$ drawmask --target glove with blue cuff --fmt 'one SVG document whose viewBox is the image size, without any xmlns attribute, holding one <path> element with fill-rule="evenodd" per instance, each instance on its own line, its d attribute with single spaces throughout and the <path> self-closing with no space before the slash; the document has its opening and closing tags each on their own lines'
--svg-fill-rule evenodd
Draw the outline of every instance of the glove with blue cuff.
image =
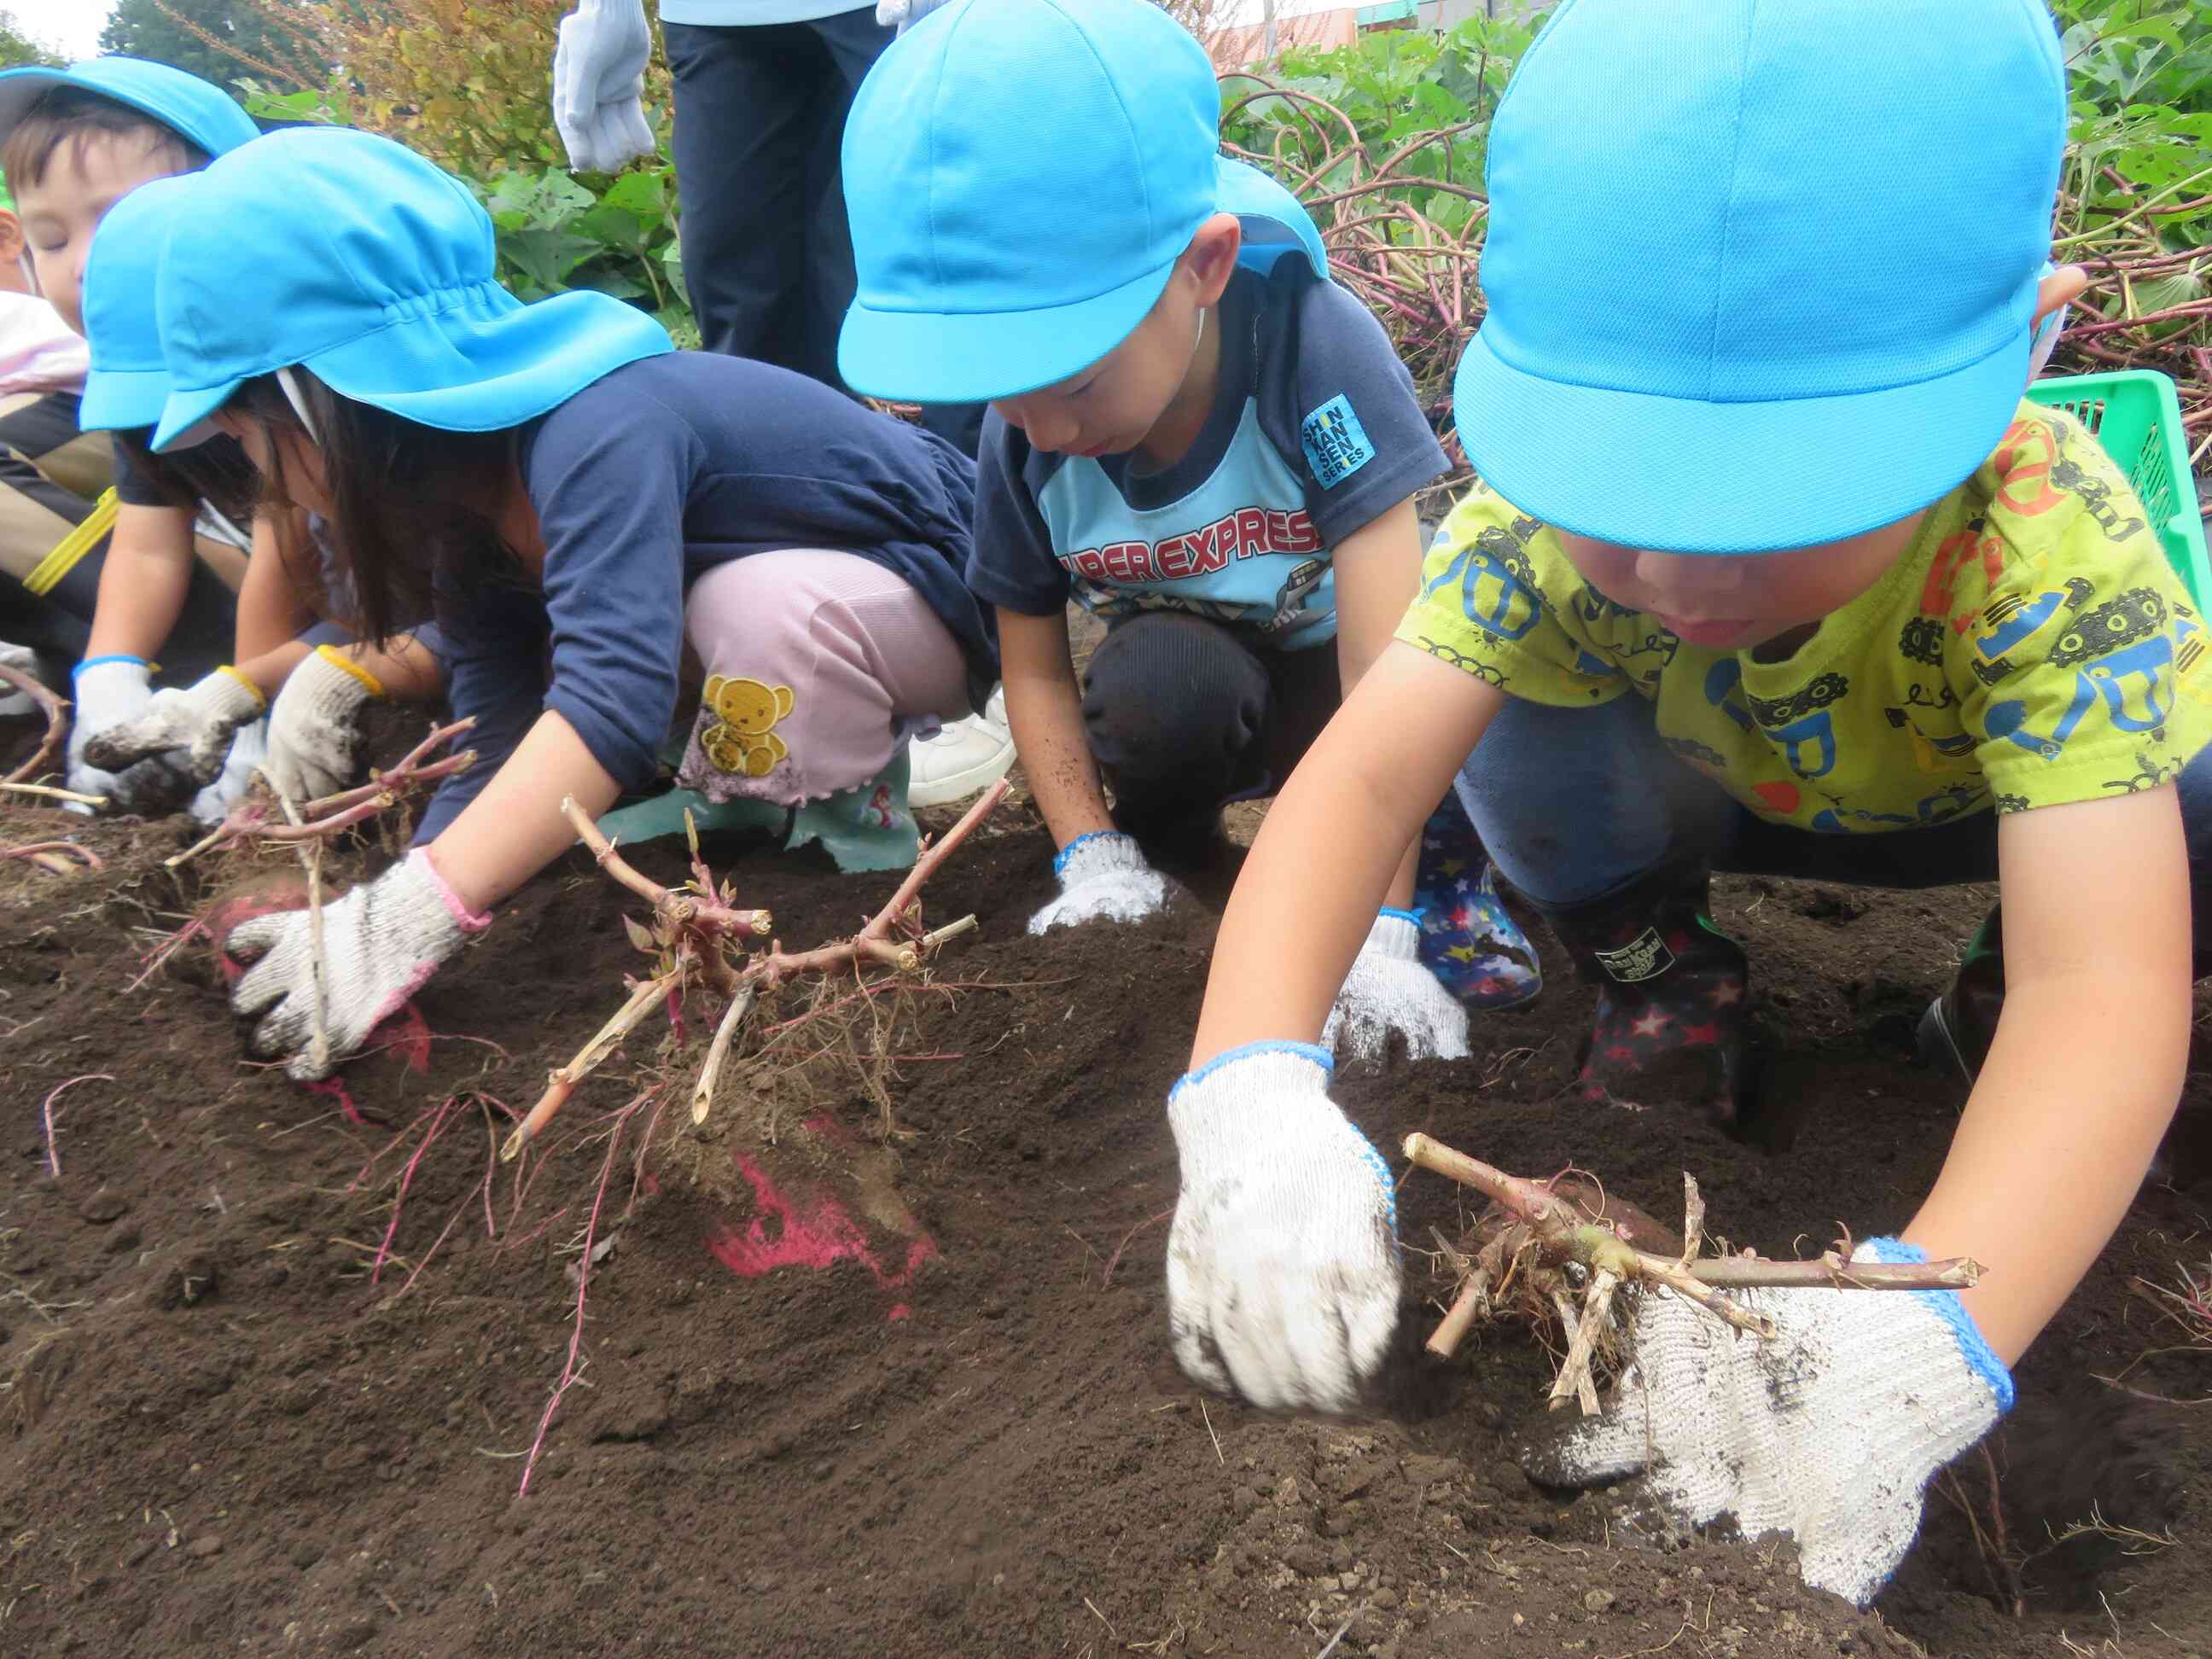
<svg viewBox="0 0 2212 1659">
<path fill-rule="evenodd" d="M 1864 1606 L 1891 1575 L 1917 1534 L 1925 1485 L 1937 1470 L 1981 1439 L 2013 1403 L 2013 1382 L 1954 1292 L 1796 1289 L 1734 1292 L 1744 1305 L 1772 1316 L 1778 1334 L 1769 1340 L 1740 1333 L 1673 1296 L 1643 1290 L 1633 1329 L 1633 1358 L 1617 1401 L 1553 1445 L 1523 1454 L 1528 1473 L 1546 1484 L 1582 1486 L 1644 1474 L 1646 1496 L 1677 1520 L 1701 1525 L 1728 1515 L 1747 1540 L 1778 1531 L 1796 1539 L 1804 1582 Z M 1854 1261 L 1925 1261 L 1925 1252 L 1893 1238 L 1862 1243 Z"/>
<path fill-rule="evenodd" d="M 1349 1058 L 1380 1058 L 1393 1031 L 1405 1037 L 1408 1058 L 1464 1058 L 1469 1054 L 1467 1010 L 1418 958 L 1421 932 L 1419 913 L 1384 908 L 1344 981 L 1323 1030 L 1322 1045 Z"/>
<path fill-rule="evenodd" d="M 1172 1346 L 1183 1371 L 1205 1386 L 1262 1407 L 1349 1410 L 1383 1359 L 1396 1319 L 1400 1285 L 1393 1178 L 1382 1158 L 1328 1096 L 1332 1066 L 1327 1050 L 1310 1044 L 1264 1042 L 1229 1051 L 1183 1078 L 1170 1092 L 1168 1114 L 1180 1157 L 1180 1190 L 1170 1234 L 1166 1277 Z"/>
<path fill-rule="evenodd" d="M 1101 831 L 1078 836 L 1054 859 L 1054 872 L 1062 887 L 1060 896 L 1037 911 L 1029 922 L 1027 932 L 1036 936 L 1054 927 L 1073 926 L 1101 918 L 1119 921 L 1136 921 L 1160 911 L 1168 901 L 1167 880 L 1150 867 L 1133 837 L 1118 832 Z"/>
</svg>

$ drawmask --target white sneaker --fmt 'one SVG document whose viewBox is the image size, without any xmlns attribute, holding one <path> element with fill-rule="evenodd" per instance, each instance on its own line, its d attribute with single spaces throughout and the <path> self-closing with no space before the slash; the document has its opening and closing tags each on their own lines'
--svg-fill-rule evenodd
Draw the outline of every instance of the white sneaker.
<svg viewBox="0 0 2212 1659">
<path fill-rule="evenodd" d="M 911 776 L 907 797 L 914 808 L 958 804 L 979 793 L 1009 771 L 1015 758 L 1015 748 L 1006 720 L 1002 689 L 994 689 L 981 712 L 945 725 L 934 738 L 911 743 Z"/>
</svg>

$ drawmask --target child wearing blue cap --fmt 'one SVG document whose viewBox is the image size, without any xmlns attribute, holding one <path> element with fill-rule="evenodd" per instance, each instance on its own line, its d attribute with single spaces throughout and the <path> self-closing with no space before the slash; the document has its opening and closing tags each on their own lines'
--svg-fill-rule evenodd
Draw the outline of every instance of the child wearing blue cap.
<svg viewBox="0 0 2212 1659">
<path fill-rule="evenodd" d="M 1953 1036 L 1975 1081 L 1941 1179 L 1896 1236 L 1863 1243 L 1858 1260 L 1972 1256 L 1986 1271 L 1974 1290 L 1875 1297 L 1826 1290 L 1747 1293 L 1779 1334 L 1742 1339 L 1670 1297 L 1643 1297 L 1622 1399 L 1531 1464 L 1541 1480 L 1584 1485 L 1637 1473 L 1682 1518 L 1794 1534 L 1807 1580 L 1863 1603 L 1911 1544 L 1929 1475 L 1989 1430 L 2013 1398 L 2008 1369 L 2073 1289 L 2131 1201 L 2177 1101 L 2191 1029 L 2191 913 L 2212 842 L 2212 717 L 2203 623 L 2122 477 L 2081 424 L 2021 401 L 2036 323 L 2080 288 L 2078 271 L 2042 276 L 2067 108 L 2051 20 L 2027 0 L 1565 0 L 1520 66 L 1491 132 L 1486 321 L 1457 374 L 1458 428 L 1483 482 L 1450 515 L 1428 556 L 1419 600 L 1269 816 L 1224 918 L 1188 1073 L 1168 1103 L 1182 1167 L 1167 1272 L 1175 1350 L 1194 1377 L 1264 1403 L 1345 1407 L 1382 1358 L 1401 1291 L 1389 1170 L 1329 1097 L 1329 1056 L 1314 1043 L 1404 834 L 1453 778 L 1504 875 L 1540 906 L 1601 997 L 1584 1091 L 1596 1109 L 1683 1093 L 1727 1116 L 1735 1104 L 1747 963 L 1703 914 L 1709 866 L 1909 884 L 2000 878 L 2005 929 L 1975 999 L 1947 998 L 1933 1027 Z"/>
<path fill-rule="evenodd" d="M 92 733 L 82 747 L 86 763 L 130 775 L 149 764 L 197 789 L 236 765 L 240 731 L 258 732 L 265 710 L 265 752 L 258 763 L 282 797 L 303 803 L 340 791 L 355 780 L 362 712 L 372 701 L 429 702 L 444 696 L 444 672 L 434 624 L 372 644 L 343 622 L 352 607 L 324 525 L 302 509 L 270 505 L 257 514 L 258 550 L 245 573 L 238 599 L 234 656 L 187 685 L 159 690 L 135 717 Z M 171 389 L 155 313 L 156 279 L 173 215 L 191 198 L 183 176 L 144 184 L 109 210 L 95 231 L 83 274 L 81 306 L 93 353 L 80 418 L 86 428 L 119 428 L 147 434 L 161 417 Z M 206 423 L 174 452 L 188 458 L 233 441 Z M 143 811 L 153 805 L 142 791 L 132 802 Z"/>
<path fill-rule="evenodd" d="M 196 815 L 218 817 L 261 757 L 258 728 L 243 734 L 229 771 L 204 789 L 159 760 L 132 766 L 118 776 L 88 763 L 84 750 L 91 738 L 140 714 L 152 696 L 156 653 L 170 672 L 192 678 L 221 663 L 229 648 L 236 599 L 218 569 L 237 581 L 245 537 L 234 527 L 254 522 L 255 475 L 242 453 L 227 441 L 159 462 L 128 435 L 117 442 L 112 530 L 64 544 L 38 574 L 49 599 L 85 616 L 89 629 L 74 676 L 75 716 L 67 769 L 71 788 L 107 798 L 118 811 L 166 811 L 191 796 Z M 119 56 L 88 59 L 60 70 L 31 66 L 0 72 L 0 166 L 16 199 L 37 288 L 71 328 L 82 334 L 82 280 L 94 234 L 112 207 L 148 182 L 192 169 L 257 136 L 255 125 L 220 88 L 169 66 Z"/>
<path fill-rule="evenodd" d="M 1182 27 L 1146 0 L 952 0 L 904 33 L 864 82 L 846 131 L 843 170 L 860 282 L 839 347 L 846 380 L 871 395 L 931 403 L 988 400 L 969 586 L 999 611 L 1006 707 L 1037 805 L 1057 843 L 1060 896 L 1032 919 L 1030 930 L 1153 913 L 1170 890 L 1148 858 L 1211 833 L 1223 803 L 1270 793 L 1379 652 L 1415 590 L 1420 541 L 1413 495 L 1447 469 L 1407 374 L 1373 317 L 1332 281 L 1317 233 L 1294 198 L 1256 169 L 1218 155 L 1219 91 L 1205 52 Z M 1468 1000 L 1504 1004 L 1534 991 L 1526 945 L 1485 885 L 1478 853 L 1458 848 L 1428 939 L 1412 909 L 1419 824 L 1390 847 L 1397 866 L 1331 1027 L 1357 1053 L 1373 1054 L 1396 1031 L 1415 1054 L 1466 1053 L 1466 1012 L 1420 959 L 1455 964 Z M 1109 623 L 1081 687 L 1072 666 L 1066 616 L 1070 598 Z"/>
<path fill-rule="evenodd" d="M 587 290 L 524 306 L 495 281 L 493 225 L 465 186 L 396 143 L 356 131 L 302 129 L 270 136 L 193 175 L 167 225 L 155 305 L 170 388 L 155 448 L 211 420 L 242 443 L 276 495 L 325 520 L 363 634 L 373 640 L 428 611 L 444 635 L 454 712 L 475 718 L 478 764 L 433 798 L 407 858 L 325 910 L 327 1050 L 319 1046 L 308 919 L 301 912 L 257 918 L 230 936 L 255 961 L 234 988 L 234 1008 L 259 1018 L 252 1046 L 311 1079 L 353 1050 L 490 918 L 490 908 L 574 842 L 563 799 L 595 815 L 653 777 L 690 661 L 705 682 L 680 777 L 703 795 L 821 836 L 902 822 L 905 856 L 915 850 L 899 767 L 917 727 L 967 714 L 997 677 L 989 627 L 957 574 L 968 550 L 973 472 L 950 445 L 790 372 L 716 354 L 680 353 L 644 312 Z"/>
</svg>

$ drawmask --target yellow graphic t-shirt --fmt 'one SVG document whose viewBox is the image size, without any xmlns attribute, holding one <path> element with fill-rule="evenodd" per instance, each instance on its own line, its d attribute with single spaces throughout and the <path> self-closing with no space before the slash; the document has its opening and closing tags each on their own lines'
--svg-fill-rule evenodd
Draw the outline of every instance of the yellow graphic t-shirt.
<svg viewBox="0 0 2212 1659">
<path fill-rule="evenodd" d="M 1631 690 L 1654 703 L 1658 732 L 1673 751 L 1763 818 L 1815 831 L 1861 832 L 1922 827 L 1990 807 L 2003 812 L 2146 789 L 2171 780 L 2212 736 L 2212 672 L 2206 669 L 2207 632 L 2125 480 L 2089 432 L 2070 416 L 2024 402 L 1999 447 L 1972 477 L 1931 507 L 1908 551 L 1872 588 L 1822 621 L 1814 637 L 1783 662 L 1683 644 L 1650 616 L 1619 606 L 1580 578 L 1550 529 L 1480 485 L 1448 517 L 1425 559 L 1421 590 L 1397 636 L 1524 700 L 1558 707 L 1603 703 Z"/>
</svg>

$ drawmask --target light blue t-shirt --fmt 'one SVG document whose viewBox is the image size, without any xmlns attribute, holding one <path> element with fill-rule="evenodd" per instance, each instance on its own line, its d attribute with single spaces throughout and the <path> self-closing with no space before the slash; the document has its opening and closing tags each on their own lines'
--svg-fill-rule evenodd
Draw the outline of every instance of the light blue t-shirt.
<svg viewBox="0 0 2212 1659">
<path fill-rule="evenodd" d="M 1323 644 L 1335 635 L 1333 547 L 1448 470 L 1405 369 L 1376 320 L 1346 290 L 1317 279 L 1303 260 L 1282 258 L 1267 275 L 1240 268 L 1218 307 L 1223 354 L 1217 402 L 1192 449 L 1170 468 L 1143 472 L 1133 453 L 1090 459 L 1036 451 L 994 411 L 981 432 L 974 547 L 967 582 L 981 600 L 1024 615 L 1054 615 L 1072 599 L 1104 617 L 1170 609 L 1255 630 L 1265 642 L 1285 650 Z"/>
<path fill-rule="evenodd" d="M 659 13 L 662 22 L 702 27 L 761 26 L 811 21 L 860 9 L 848 0 L 661 0 Z M 869 0 L 868 9 L 872 10 L 873 0 Z"/>
</svg>

